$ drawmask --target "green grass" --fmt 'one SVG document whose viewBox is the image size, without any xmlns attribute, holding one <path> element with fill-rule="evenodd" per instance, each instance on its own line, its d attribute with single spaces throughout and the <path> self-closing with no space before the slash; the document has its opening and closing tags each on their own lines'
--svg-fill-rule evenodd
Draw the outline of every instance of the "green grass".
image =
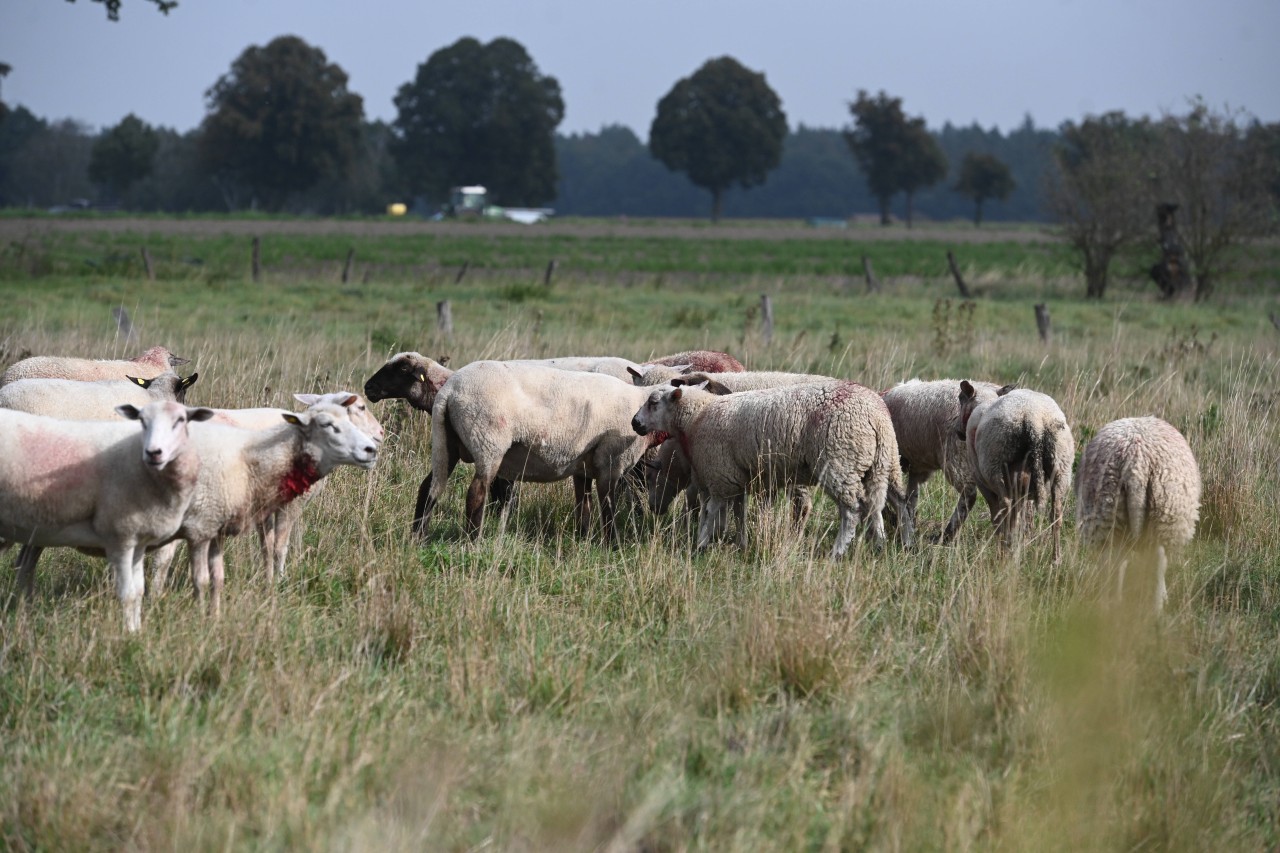
<svg viewBox="0 0 1280 853">
<path fill-rule="evenodd" d="M 211 622 L 180 585 L 145 603 L 143 635 L 126 637 L 104 563 L 69 551 L 45 553 L 33 603 L 0 619 L 0 840 L 11 849 L 225 848 L 566 849 L 1270 849 L 1280 844 L 1280 671 L 1274 645 L 1280 614 L 1280 500 L 1275 472 L 1280 351 L 1256 271 L 1277 266 L 1272 246 L 1205 306 L 1159 305 L 1147 287 L 1120 279 L 1102 304 L 1082 301 L 1083 286 L 1043 245 L 1012 243 L 960 251 L 977 301 L 964 308 L 932 241 L 868 242 L 885 292 L 871 297 L 839 271 L 864 245 L 803 239 L 780 227 L 777 240 L 723 240 L 701 227 L 694 237 L 455 237 L 264 237 L 264 281 L 247 281 L 247 240 L 219 235 L 145 235 L 159 277 L 147 282 L 133 235 L 39 234 L 1 257 L 0 362 L 28 353 L 123 354 L 160 342 L 191 358 L 201 377 L 190 399 L 213 405 L 287 405 L 290 392 L 358 388 L 392 351 L 411 348 L 461 364 L 477 358 L 612 353 L 639 359 L 697 346 L 729 350 L 753 367 L 834 372 L 881 388 L 905 377 L 967 376 L 1024 383 L 1059 400 L 1079 441 L 1113 418 L 1155 412 L 1185 431 L 1206 481 L 1200 536 L 1170 575 L 1170 606 L 1158 623 L 1141 608 L 1109 606 L 1110 579 L 1097 556 L 1078 550 L 1068 523 L 1066 560 L 1054 568 L 1043 536 L 1014 564 L 993 545 L 986 509 L 976 509 L 955 545 L 829 560 L 835 509 L 822 497 L 802 537 L 790 532 L 786 502 L 752 501 L 747 551 L 724 545 L 692 557 L 686 521 L 623 510 L 621 548 L 576 540 L 567 485 L 527 485 L 506 524 L 490 518 L 478 543 L 468 542 L 460 525 L 465 477 L 457 474 L 422 547 L 406 535 L 413 498 L 430 456 L 426 419 L 395 401 L 374 406 L 389 434 L 375 471 L 338 470 L 309 510 L 284 583 L 268 591 L 251 537 L 232 541 L 223 618 Z M 955 500 L 939 477 L 927 485 L 919 511 L 926 533 L 939 531 Z M 123 303 L 142 337 L 137 346 L 117 341 L 110 309 Z M 777 324 L 771 344 L 760 337 L 760 294 L 772 295 Z M 451 300 L 456 334 L 447 340 L 435 330 L 435 302 Z M 1054 342 L 1037 340 L 1033 303 L 1051 306 Z M 337 281 L 348 245 L 358 250 L 354 281 Z M 540 279 L 551 256 L 562 262 L 550 289 Z"/>
</svg>

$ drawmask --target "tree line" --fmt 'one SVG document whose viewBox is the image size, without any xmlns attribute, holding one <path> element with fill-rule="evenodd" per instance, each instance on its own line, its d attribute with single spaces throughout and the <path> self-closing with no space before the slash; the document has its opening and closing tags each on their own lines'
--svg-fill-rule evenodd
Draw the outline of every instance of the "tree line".
<svg viewBox="0 0 1280 853">
<path fill-rule="evenodd" d="M 559 134 L 565 108 L 559 86 L 513 38 L 463 39 L 432 53 L 395 95 L 396 118 L 392 122 L 366 121 L 362 97 L 348 89 L 346 71 L 299 37 L 285 36 L 246 49 L 206 92 L 206 116 L 199 127 L 186 132 L 153 127 L 132 114 L 96 134 L 72 120 L 52 122 L 0 103 L 0 205 L 40 208 L 79 199 L 141 211 L 265 210 L 320 214 L 378 214 L 394 201 L 411 202 L 418 214 L 436 211 L 452 185 L 484 184 L 495 202 L 509 206 L 554 206 L 560 215 L 761 217 L 836 220 L 873 212 L 882 224 L 928 219 L 1055 221 L 1078 253 L 1091 297 L 1104 295 L 1110 263 L 1128 245 L 1159 231 L 1163 268 L 1151 274 L 1166 296 L 1207 295 L 1233 245 L 1275 231 L 1280 165 L 1280 128 L 1192 101 L 1186 114 L 1135 119 L 1116 113 L 1066 123 L 1054 130 L 1037 128 L 1029 116 L 1012 132 L 946 125 L 934 132 L 890 94 L 861 91 L 848 104 L 850 123 L 842 129 L 789 128 L 781 101 L 763 75 L 726 56 L 709 60 L 659 98 L 647 143 L 625 126 L 602 127 L 598 133 Z"/>
</svg>

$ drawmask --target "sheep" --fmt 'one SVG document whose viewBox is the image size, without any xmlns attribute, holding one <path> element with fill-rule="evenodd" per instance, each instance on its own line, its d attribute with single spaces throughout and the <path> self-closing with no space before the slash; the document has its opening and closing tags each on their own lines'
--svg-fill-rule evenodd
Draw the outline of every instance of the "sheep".
<svg viewBox="0 0 1280 853">
<path fill-rule="evenodd" d="M 24 545 L 18 561 L 18 584 L 29 600 L 33 592 L 35 565 L 45 547 L 70 546 L 105 555 L 112 568 L 127 631 L 140 631 L 144 580 L 142 562 L 146 547 L 165 541 L 177 531 L 194 496 L 201 469 L 201 457 L 191 446 L 188 424 L 208 419 L 213 413 L 209 409 L 189 408 L 173 402 L 152 402 L 141 409 L 129 404 L 121 405 L 119 415 L 142 425 L 120 422 L 74 422 L 14 411 L 0 411 L 0 539 Z"/>
<path fill-rule="evenodd" d="M 645 457 L 645 478 L 650 510 L 658 515 L 665 514 L 676 494 L 686 490 L 692 481 L 692 467 L 677 443 L 663 442 L 660 447 L 650 450 Z M 744 371 L 727 373 L 682 373 L 671 377 L 668 381 L 674 386 L 683 386 L 705 384 L 706 390 L 719 394 L 724 394 L 815 382 L 832 381 L 833 377 L 801 373 Z M 794 521 L 802 527 L 811 507 L 811 499 L 806 487 L 797 487 L 793 493 Z M 633 377 L 637 385 L 653 385 L 651 380 L 667 374 L 665 369 Z"/>
<path fill-rule="evenodd" d="M 284 577 L 292 531 L 307 505 L 323 490 L 326 481 L 321 479 L 304 494 L 258 520 L 256 526 L 269 584 Z M 325 403 L 343 406 L 352 424 L 379 445 L 384 439 L 384 430 L 360 396 L 345 390 L 326 394 L 293 394 L 294 398 L 310 408 Z M 278 427 L 290 412 L 284 409 L 264 407 L 241 409 L 213 409 L 209 423 L 260 431 Z M 152 589 L 158 591 L 164 587 L 177 545 L 176 541 L 156 552 L 153 566 Z"/>
<path fill-rule="evenodd" d="M 170 370 L 151 378 L 132 377 L 122 380 L 114 379 L 91 381 L 45 378 L 20 379 L 0 387 L 0 407 L 69 420 L 115 420 L 118 416 L 117 407 L 125 403 L 140 407 L 154 401 L 169 401 L 184 403 L 186 390 L 197 381 L 199 374 L 194 373 L 184 378 Z"/>
<path fill-rule="evenodd" d="M 758 482 L 771 491 L 783 486 L 820 485 L 837 502 L 841 521 L 832 556 L 844 556 L 858 525 L 864 517 L 871 522 L 871 534 L 878 548 L 885 540 L 882 509 L 887 498 L 899 508 L 904 502 L 897 445 L 889 412 L 876 393 L 856 383 L 839 380 L 730 394 L 722 397 L 703 388 L 671 385 L 648 389 L 643 406 L 633 415 L 632 428 L 641 436 L 660 431 L 680 442 L 694 469 L 695 487 L 706 496 L 700 511 L 697 550 L 705 549 L 719 533 L 725 509 L 731 503 L 735 511 L 740 548 L 746 546 L 745 493 Z M 913 534 L 908 522 L 899 530 L 904 546 L 911 546 Z"/>
<path fill-rule="evenodd" d="M 715 351 L 696 350 L 677 353 L 649 360 L 642 365 L 687 366 L 691 371 L 708 372 L 742 372 L 746 369 L 741 362 L 727 353 Z"/>
<path fill-rule="evenodd" d="M 1102 427 L 1083 449 L 1078 473 L 1077 528 L 1081 541 L 1088 546 L 1123 547 L 1154 554 L 1156 571 L 1155 610 L 1161 613 L 1167 597 L 1165 578 L 1170 552 L 1177 552 L 1192 540 L 1199 516 L 1201 481 L 1197 462 L 1185 438 L 1175 427 L 1160 418 L 1149 416 L 1119 419 Z M 1117 597 L 1122 596 L 1127 558 L 1118 567 Z"/>
<path fill-rule="evenodd" d="M 977 389 L 967 380 L 961 382 L 958 397 L 969 456 L 976 486 L 990 509 L 992 521 L 1005 545 L 1017 547 L 1022 532 L 1031 517 L 1024 514 L 1025 502 L 1030 502 L 1032 515 L 1048 500 L 1053 538 L 1053 560 L 1055 564 L 1061 561 L 1061 529 L 1066 499 L 1071 488 L 1074 440 L 1064 414 L 1052 398 L 1042 393 L 1024 389 L 1004 390 L 995 399 L 979 402 Z"/>
<path fill-rule="evenodd" d="M 681 385 L 695 385 L 704 382 L 710 383 L 707 389 L 717 393 L 731 393 L 780 387 L 787 385 L 834 379 L 834 377 L 816 374 L 766 371 L 710 372 L 684 369 L 680 366 L 673 367 L 657 365 L 642 371 L 634 371 L 629 375 L 634 384 L 649 387 L 666 384 Z"/>
<path fill-rule="evenodd" d="M 29 357 L 12 364 L 0 377 L 0 387 L 20 379 L 37 378 L 53 378 L 83 381 L 93 381 L 105 379 L 123 379 L 132 376 L 148 379 L 181 365 L 189 363 L 189 359 L 178 357 L 163 346 L 154 346 L 135 358 L 128 360 L 94 360 L 74 357 L 40 356 Z"/>
<path fill-rule="evenodd" d="M 613 377 L 588 373 L 568 377 L 565 371 L 535 364 L 483 361 L 461 367 L 439 390 L 432 416 L 432 474 L 426 484 L 427 496 L 415 525 L 420 536 L 426 533 L 426 521 L 443 492 L 449 476 L 458 461 L 474 462 L 475 474 L 466 498 L 466 527 L 473 540 L 480 533 L 489 486 L 498 475 L 509 480 L 551 482 L 573 477 L 579 533 L 586 536 L 591 525 L 587 491 L 592 479 L 596 480 L 604 538 L 614 541 L 615 490 L 625 471 L 637 461 L 648 443 L 630 431 L 630 417 L 646 392 Z"/>
<path fill-rule="evenodd" d="M 223 549 L 225 538 L 242 532 L 303 494 L 337 465 L 348 464 L 367 469 L 373 468 L 378 450 L 372 438 L 356 427 L 346 407 L 328 402 L 315 404 L 303 413 L 282 412 L 280 426 L 265 430 L 249 430 L 209 422 L 191 430 L 190 442 L 203 462 L 191 502 L 175 535 L 188 543 L 193 583 L 197 599 L 208 597 L 211 614 L 218 615 L 224 576 Z"/>
<path fill-rule="evenodd" d="M 914 526 L 920 488 L 935 472 L 942 470 L 947 481 L 958 494 L 957 505 L 937 541 L 945 545 L 951 541 L 965 521 L 978 496 L 960 419 L 959 380 L 948 379 L 928 381 L 913 379 L 882 392 L 882 396 L 891 414 L 907 480 L 907 505 Z M 1002 389 L 993 383 L 971 381 L 978 403 L 997 398 Z M 1015 389 L 1012 384 L 1003 387 L 1005 393 Z"/>
</svg>

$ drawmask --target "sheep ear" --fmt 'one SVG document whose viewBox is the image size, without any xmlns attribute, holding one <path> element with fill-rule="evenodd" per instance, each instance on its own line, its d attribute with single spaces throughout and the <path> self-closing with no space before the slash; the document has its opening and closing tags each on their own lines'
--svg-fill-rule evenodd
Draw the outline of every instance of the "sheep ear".
<svg viewBox="0 0 1280 853">
<path fill-rule="evenodd" d="M 170 353 L 168 357 L 170 365 L 174 367 L 189 363 L 190 359 L 180 357 L 171 353 Z"/>
<path fill-rule="evenodd" d="M 198 373 L 192 373 L 191 375 L 180 380 L 179 385 L 179 389 L 187 389 L 197 382 L 199 375 Z"/>
<path fill-rule="evenodd" d="M 145 389 L 149 388 L 153 382 L 153 379 L 147 379 L 131 376 L 126 376 L 126 379 L 139 386 Z"/>
<path fill-rule="evenodd" d="M 442 367 L 444 367 L 448 365 L 451 359 L 450 355 L 445 355 L 436 360 L 438 364 Z"/>
<path fill-rule="evenodd" d="M 975 390 L 971 383 L 966 380 L 961 380 L 960 385 L 959 400 L 963 403 L 974 398 Z"/>
<path fill-rule="evenodd" d="M 728 387 L 719 382 L 711 380 L 704 380 L 698 387 L 703 388 L 711 393 L 722 396 L 728 395 L 732 393 Z"/>
<path fill-rule="evenodd" d="M 305 405 L 310 406 L 320 401 L 321 395 L 309 393 L 295 393 L 293 396 L 295 400 Z"/>
<path fill-rule="evenodd" d="M 680 377 L 675 377 L 670 380 L 669 384 L 674 387 L 678 387 L 682 386 L 686 384 L 686 380 Z"/>
<path fill-rule="evenodd" d="M 672 368 L 682 374 L 687 374 L 693 371 L 694 365 L 691 364 L 675 365 L 674 367 Z"/>
<path fill-rule="evenodd" d="M 675 387 L 670 396 L 670 400 L 676 401 L 680 400 L 682 396 L 683 388 L 679 386 Z"/>
<path fill-rule="evenodd" d="M 124 404 L 115 407 L 115 411 L 123 417 L 130 420 L 138 420 L 140 416 L 140 410 L 135 406 L 131 404 Z"/>
<path fill-rule="evenodd" d="M 1003 396 L 1013 391 L 1018 389 L 1018 385 L 1015 382 L 1004 386 L 997 390 L 997 396 Z"/>
<path fill-rule="evenodd" d="M 632 376 L 633 380 L 637 382 L 643 379 L 644 374 L 639 371 L 634 367 L 628 365 L 627 372 Z"/>
<path fill-rule="evenodd" d="M 337 403 L 344 408 L 354 405 L 359 399 L 358 395 L 354 394 L 348 394 L 350 395 Z"/>
<path fill-rule="evenodd" d="M 299 426 L 304 426 L 305 423 L 301 417 L 293 413 L 286 412 L 281 414 L 284 421 L 292 425 Z"/>
<path fill-rule="evenodd" d="M 198 422 L 207 421 L 214 417 L 216 413 L 213 409 L 203 407 L 198 408 L 188 408 L 187 411 L 188 420 L 192 422 Z"/>
</svg>

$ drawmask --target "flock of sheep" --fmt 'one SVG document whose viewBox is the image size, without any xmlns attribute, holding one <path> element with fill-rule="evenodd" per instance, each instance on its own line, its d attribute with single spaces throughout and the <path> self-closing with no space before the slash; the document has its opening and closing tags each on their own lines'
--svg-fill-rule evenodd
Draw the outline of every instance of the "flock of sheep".
<svg viewBox="0 0 1280 853">
<path fill-rule="evenodd" d="M 593 482 L 605 540 L 615 542 L 616 502 L 625 479 L 643 481 L 651 510 L 661 515 L 681 492 L 697 518 L 696 548 L 705 549 L 722 535 L 733 512 L 739 546 L 747 544 L 746 497 L 751 491 L 787 492 L 802 528 L 818 486 L 835 502 L 840 519 L 832 556 L 844 555 L 862 528 L 877 549 L 886 543 L 884 509 L 892 509 L 902 547 L 914 546 L 918 489 L 940 469 L 959 497 L 939 541 L 951 541 L 981 493 L 1003 544 L 1016 549 L 1035 514 L 1044 509 L 1051 519 L 1054 561 L 1061 558 L 1061 523 L 1071 486 L 1075 447 L 1066 417 L 1053 398 L 1035 391 L 968 380 L 909 381 L 879 393 L 849 380 L 809 374 L 748 371 L 728 354 L 693 350 L 638 364 L 616 356 L 475 362 L 454 370 L 415 352 L 398 353 L 365 382 L 369 401 L 400 398 L 432 417 L 431 470 L 418 491 L 412 529 L 421 537 L 458 461 L 475 466 L 465 502 L 465 528 L 476 537 L 490 502 L 505 507 L 516 481 L 550 482 L 573 479 L 578 531 L 591 532 Z M 30 597 L 36 563 L 45 547 L 74 547 L 109 559 L 128 630 L 140 629 L 145 554 L 154 553 L 153 585 L 164 580 L 179 540 L 188 543 L 194 589 L 217 613 L 224 576 L 222 556 L 226 537 L 257 529 L 269 580 L 285 569 L 291 530 L 309 499 L 337 465 L 374 466 L 384 430 L 358 394 L 294 395 L 306 410 L 190 408 L 183 399 L 198 377 L 174 372 L 185 360 L 158 346 L 133 359 L 112 361 L 54 357 L 25 358 L 0 375 L 0 548 L 18 544 L 18 588 Z M 1079 461 L 1076 528 L 1086 545 L 1110 546 L 1120 554 L 1119 585 L 1130 553 L 1150 554 L 1156 561 L 1155 608 L 1164 606 L 1167 559 L 1195 535 L 1201 483 L 1195 458 L 1178 430 L 1154 416 L 1117 420 L 1098 431 Z"/>
</svg>

